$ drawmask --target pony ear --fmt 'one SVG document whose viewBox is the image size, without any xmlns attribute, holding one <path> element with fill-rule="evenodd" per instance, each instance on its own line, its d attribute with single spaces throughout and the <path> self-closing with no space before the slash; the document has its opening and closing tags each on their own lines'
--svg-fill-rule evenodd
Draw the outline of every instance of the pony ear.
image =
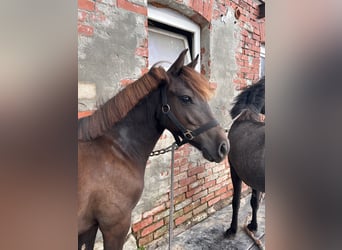
<svg viewBox="0 0 342 250">
<path fill-rule="evenodd" d="M 184 66 L 184 62 L 185 56 L 188 50 L 189 49 L 186 49 L 182 51 L 179 56 L 176 60 L 171 66 L 168 71 L 170 73 L 174 75 L 179 75 L 180 71 L 180 69 Z"/>
<path fill-rule="evenodd" d="M 198 54 L 194 60 L 187 65 L 189 67 L 193 68 L 194 69 L 198 62 L 199 54 Z"/>
</svg>

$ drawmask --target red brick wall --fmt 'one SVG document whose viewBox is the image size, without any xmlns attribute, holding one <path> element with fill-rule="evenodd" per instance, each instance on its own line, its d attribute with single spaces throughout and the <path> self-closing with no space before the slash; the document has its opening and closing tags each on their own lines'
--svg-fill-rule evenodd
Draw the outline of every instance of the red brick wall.
<svg viewBox="0 0 342 250">
<path fill-rule="evenodd" d="M 180 227 L 179 233 L 190 227 L 217 210 L 229 203 L 232 195 L 233 189 L 230 177 L 228 161 L 226 160 L 220 164 L 207 162 L 201 165 L 194 164 L 188 161 L 191 145 L 185 145 L 182 149 L 175 152 L 174 173 L 174 204 L 175 204 L 173 217 L 175 228 Z M 142 220 L 132 225 L 133 232 L 138 241 L 139 246 L 143 246 L 162 237 L 168 232 L 169 216 L 169 194 L 167 194 L 164 199 L 160 199 L 160 203 L 156 205 L 153 209 L 144 212 L 142 216 Z M 247 186 L 243 184 L 243 192 L 247 191 Z"/>
<path fill-rule="evenodd" d="M 217 9 L 214 10 L 213 19 L 219 19 L 225 12 L 228 5 L 235 10 L 239 10 L 240 15 L 235 25 L 239 25 L 241 29 L 240 38 L 236 38 L 240 40 L 240 44 L 236 51 L 236 62 L 239 67 L 239 69 L 233 81 L 236 86 L 236 89 L 241 89 L 245 88 L 247 84 L 254 82 L 259 79 L 260 50 L 260 46 L 262 42 L 265 42 L 265 37 L 264 20 L 258 20 L 257 17 L 259 12 L 257 4 L 252 0 L 235 0 L 229 1 L 217 1 Z"/>
</svg>

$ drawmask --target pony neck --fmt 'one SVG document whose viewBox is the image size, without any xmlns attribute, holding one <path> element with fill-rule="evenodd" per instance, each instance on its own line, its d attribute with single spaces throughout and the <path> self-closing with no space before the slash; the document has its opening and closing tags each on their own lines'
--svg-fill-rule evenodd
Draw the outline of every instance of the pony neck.
<svg viewBox="0 0 342 250">
<path fill-rule="evenodd" d="M 160 91 L 159 89 L 152 92 L 146 97 L 128 113 L 126 117 L 113 126 L 106 134 L 112 137 L 113 145 L 115 147 L 125 154 L 136 164 L 141 165 L 144 169 L 149 156 L 165 128 L 161 128 L 160 123 L 157 118 L 158 108 L 161 108 Z"/>
</svg>

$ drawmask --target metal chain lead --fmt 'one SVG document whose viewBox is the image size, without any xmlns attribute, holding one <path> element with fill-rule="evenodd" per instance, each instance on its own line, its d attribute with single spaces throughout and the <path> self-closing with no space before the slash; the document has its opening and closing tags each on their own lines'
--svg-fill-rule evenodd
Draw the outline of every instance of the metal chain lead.
<svg viewBox="0 0 342 250">
<path fill-rule="evenodd" d="M 150 156 L 157 156 L 163 154 L 164 154 L 173 150 L 173 149 L 177 150 L 179 147 L 176 143 L 175 145 L 173 144 L 165 148 L 153 151 L 150 154 Z"/>
</svg>

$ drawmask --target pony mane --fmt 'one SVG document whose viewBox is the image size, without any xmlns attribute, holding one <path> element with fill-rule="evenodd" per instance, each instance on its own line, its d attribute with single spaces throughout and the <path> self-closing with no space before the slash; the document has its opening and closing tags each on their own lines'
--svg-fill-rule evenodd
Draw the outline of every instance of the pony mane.
<svg viewBox="0 0 342 250">
<path fill-rule="evenodd" d="M 233 106 L 231 110 L 230 109 L 230 114 L 233 119 L 242 112 L 243 109 L 250 109 L 257 113 L 264 113 L 265 101 L 265 76 L 258 81 L 258 82 L 243 90 L 234 100 Z"/>
<path fill-rule="evenodd" d="M 259 114 L 250 109 L 243 109 L 241 113 L 239 114 L 235 120 L 235 121 L 239 122 L 240 121 L 251 121 L 260 122 L 259 115 Z"/>
<path fill-rule="evenodd" d="M 129 85 L 105 103 L 90 116 L 82 118 L 78 120 L 78 139 L 86 141 L 92 140 L 102 135 L 112 127 L 116 123 L 125 117 L 128 113 L 131 110 L 147 95 L 152 91 L 158 88 L 161 83 L 164 83 L 169 81 L 166 71 L 161 67 L 152 67 L 149 71 L 137 80 Z"/>
<path fill-rule="evenodd" d="M 214 89 L 210 87 L 209 83 L 205 76 L 199 73 L 192 68 L 187 66 L 183 66 L 180 73 L 180 77 L 188 86 L 190 88 L 202 99 L 206 101 L 208 101 L 214 94 Z"/>
</svg>

